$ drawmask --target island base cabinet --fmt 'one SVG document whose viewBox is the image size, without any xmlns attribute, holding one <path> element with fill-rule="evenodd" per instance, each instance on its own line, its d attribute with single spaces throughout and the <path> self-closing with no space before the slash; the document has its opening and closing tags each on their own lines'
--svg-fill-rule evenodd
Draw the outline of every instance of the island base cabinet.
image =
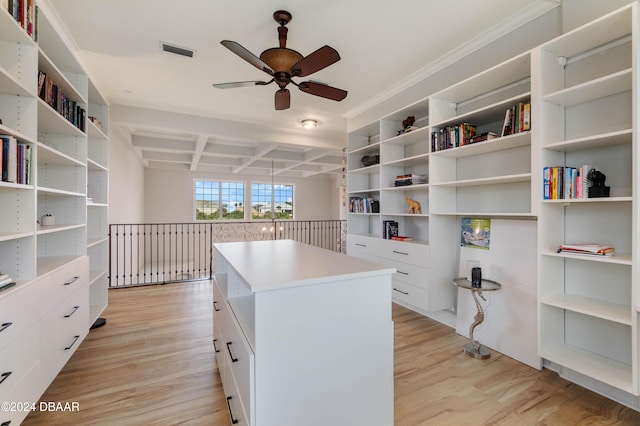
<svg viewBox="0 0 640 426">
<path fill-rule="evenodd" d="M 265 420 L 257 425 L 293 425 L 304 424 L 309 426 L 338 425 L 393 425 L 393 376 L 388 367 L 393 365 L 393 323 L 384 315 L 371 315 L 377 311 L 387 312 L 391 306 L 389 287 L 385 280 L 368 278 L 256 294 L 256 318 L 270 317 L 267 324 L 256 324 L 256 416 Z"/>
<path fill-rule="evenodd" d="M 393 378 L 393 347 L 394 333 L 391 315 L 391 275 L 395 269 L 375 263 L 288 240 L 215 244 L 216 269 L 214 291 L 214 351 L 232 422 L 254 426 L 275 426 L 302 425 L 307 426 L 344 425 L 393 426 L 394 383 Z"/>
</svg>

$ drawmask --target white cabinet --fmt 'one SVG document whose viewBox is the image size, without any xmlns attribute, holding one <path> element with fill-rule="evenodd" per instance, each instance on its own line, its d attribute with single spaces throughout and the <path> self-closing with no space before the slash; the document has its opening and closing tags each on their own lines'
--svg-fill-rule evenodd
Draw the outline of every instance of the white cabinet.
<svg viewBox="0 0 640 426">
<path fill-rule="evenodd" d="M 0 396 L 3 401 L 23 404 L 36 402 L 75 351 L 89 331 L 89 260 L 86 255 L 58 267 L 52 267 L 49 272 L 6 294 L 0 294 Z M 8 420 L 19 422 L 27 415 L 29 411 L 0 413 L 0 423 Z"/>
<path fill-rule="evenodd" d="M 108 106 L 91 81 L 61 34 L 46 1 L 38 3 L 36 40 L 0 6 L 0 137 L 15 139 L 16 143 L 25 147 L 24 173 L 14 182 L 0 181 L 0 272 L 11 276 L 16 282 L 16 287 L 0 292 L 0 374 L 12 371 L 0 385 L 0 395 L 10 387 L 11 401 L 36 401 L 84 338 L 93 322 L 107 305 L 108 225 Z M 19 422 L 27 413 L 0 413 L 0 422 L 9 421 Z M 86 119 L 88 115 L 95 116 L 101 127 Z M 51 214 L 52 223 L 44 223 L 41 218 Z M 46 74 L 47 79 L 40 79 L 40 73 Z"/>
<path fill-rule="evenodd" d="M 620 391 L 637 396 L 639 392 L 639 352 L 640 252 L 638 194 L 639 185 L 637 127 L 637 95 L 638 5 L 634 3 L 543 45 L 536 52 L 537 70 L 536 95 L 540 97 L 539 113 L 541 124 L 538 136 L 541 147 L 541 167 L 581 167 L 589 164 L 606 175 L 606 185 L 610 187 L 610 197 L 542 199 L 542 184 L 538 189 L 540 194 L 539 237 L 539 350 L 542 357 L 552 363 L 562 373 L 579 381 L 592 380 L 602 393 L 610 395 Z M 557 253 L 559 245 L 572 243 L 602 243 L 615 245 L 614 256 L 590 257 Z"/>
<path fill-rule="evenodd" d="M 241 424 L 260 426 L 291 424 L 319 425 L 338 424 L 393 425 L 393 324 L 391 318 L 391 268 L 289 240 L 251 242 L 214 244 L 216 267 L 214 291 L 214 348 L 231 418 Z"/>
</svg>

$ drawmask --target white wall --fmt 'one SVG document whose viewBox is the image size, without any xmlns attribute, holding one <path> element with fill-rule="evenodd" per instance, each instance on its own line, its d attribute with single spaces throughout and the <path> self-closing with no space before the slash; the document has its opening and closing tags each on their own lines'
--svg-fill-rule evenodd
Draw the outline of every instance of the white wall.
<svg viewBox="0 0 640 426">
<path fill-rule="evenodd" d="M 562 4 L 563 14 L 563 31 L 567 32 L 588 22 L 637 0 L 563 0 Z"/>
<path fill-rule="evenodd" d="M 109 151 L 109 223 L 142 223 L 144 218 L 144 167 L 128 141 L 124 140 L 121 134 L 112 127 L 109 131 L 110 136 Z"/>
<path fill-rule="evenodd" d="M 193 187 L 195 178 L 236 181 L 270 183 L 272 178 L 266 176 L 228 175 L 174 170 L 152 169 L 146 169 L 144 175 L 144 203 L 145 209 L 144 222 L 149 223 L 172 222 L 193 222 Z M 334 178 L 316 178 L 300 179 L 275 176 L 274 184 L 294 184 L 294 220 L 317 220 L 340 219 L 340 214 L 338 209 L 339 189 Z"/>
</svg>

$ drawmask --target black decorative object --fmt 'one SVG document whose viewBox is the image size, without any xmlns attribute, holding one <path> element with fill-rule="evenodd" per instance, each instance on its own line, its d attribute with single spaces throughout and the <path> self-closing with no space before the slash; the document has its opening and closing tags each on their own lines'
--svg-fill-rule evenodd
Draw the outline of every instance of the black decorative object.
<svg viewBox="0 0 640 426">
<path fill-rule="evenodd" d="M 363 167 L 366 167 L 374 165 L 379 164 L 379 155 L 366 155 L 361 158 L 361 163 Z"/>
<path fill-rule="evenodd" d="M 481 268 L 479 267 L 473 267 L 472 270 L 472 278 L 471 283 L 472 281 L 472 287 L 477 288 L 481 288 L 482 278 Z"/>
<path fill-rule="evenodd" d="M 591 198 L 609 197 L 610 193 L 610 187 L 605 185 L 606 175 L 599 171 L 594 168 L 588 173 L 588 179 L 592 182 L 592 186 L 588 189 L 588 197 Z"/>
</svg>

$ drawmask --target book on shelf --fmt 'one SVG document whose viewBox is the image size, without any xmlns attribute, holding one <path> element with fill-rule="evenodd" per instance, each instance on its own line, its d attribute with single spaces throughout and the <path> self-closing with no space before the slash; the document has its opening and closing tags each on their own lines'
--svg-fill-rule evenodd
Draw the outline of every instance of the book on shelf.
<svg viewBox="0 0 640 426">
<path fill-rule="evenodd" d="M 561 253 L 582 254 L 589 255 L 597 255 L 601 256 L 612 255 L 615 251 L 614 246 L 605 244 L 585 243 L 579 244 L 561 244 L 556 252 Z"/>
<path fill-rule="evenodd" d="M 595 166 L 585 165 L 580 167 L 558 166 L 547 166 L 543 168 L 543 200 L 568 199 L 583 199 L 588 198 L 588 189 L 591 185 L 591 181 L 587 178 L 589 173 Z"/>
<path fill-rule="evenodd" d="M 18 142 L 15 137 L 8 135 L 0 135 L 1 150 L 0 151 L 0 163 L 2 166 L 2 181 L 23 184 L 30 184 L 30 180 L 32 159 L 32 150 L 29 144 Z"/>
<path fill-rule="evenodd" d="M 413 239 L 412 237 L 408 236 L 403 236 L 397 235 L 391 237 L 391 240 L 402 241 L 412 241 Z"/>
<path fill-rule="evenodd" d="M 531 106 L 530 102 L 518 102 L 510 108 L 506 110 L 503 124 L 501 136 L 506 136 L 531 130 Z"/>
<path fill-rule="evenodd" d="M 350 197 L 349 204 L 349 213 L 379 213 L 379 202 L 372 198 L 354 197 Z"/>
<path fill-rule="evenodd" d="M 465 122 L 452 126 L 448 126 L 432 132 L 431 137 L 431 150 L 434 152 L 454 148 L 461 147 L 468 144 L 471 138 L 476 135 L 476 125 Z"/>
<path fill-rule="evenodd" d="M 42 71 L 39 71 L 38 78 L 38 96 L 46 103 L 68 121 L 81 131 L 85 132 L 86 111 L 79 103 L 71 99 L 57 86 L 52 78 Z"/>
<path fill-rule="evenodd" d="M 25 31 L 29 35 L 33 37 L 36 29 L 36 22 L 37 16 L 36 11 L 35 0 L 2 0 L 2 6 Z"/>
<path fill-rule="evenodd" d="M 382 223 L 382 235 L 383 239 L 392 239 L 392 237 L 397 236 L 398 236 L 398 222 L 393 220 L 384 220 Z"/>
<path fill-rule="evenodd" d="M 427 179 L 426 175 L 421 175 L 410 173 L 412 174 L 399 175 L 395 177 L 394 186 L 407 186 L 417 184 L 427 184 Z"/>
<path fill-rule="evenodd" d="M 468 144 L 471 144 L 485 141 L 494 139 L 499 137 L 498 133 L 492 132 L 484 132 L 484 133 L 477 135 L 474 136 L 469 139 Z"/>
</svg>

